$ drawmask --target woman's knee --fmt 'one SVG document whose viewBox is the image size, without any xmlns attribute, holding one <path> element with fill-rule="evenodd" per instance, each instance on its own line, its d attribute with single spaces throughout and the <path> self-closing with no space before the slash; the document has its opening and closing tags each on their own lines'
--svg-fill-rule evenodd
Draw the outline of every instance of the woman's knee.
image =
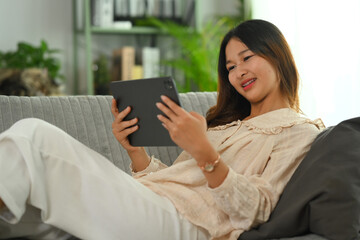
<svg viewBox="0 0 360 240">
<path fill-rule="evenodd" d="M 12 125 L 12 128 L 23 128 L 27 129 L 31 127 L 36 127 L 40 125 L 48 125 L 49 123 L 41 119 L 35 118 L 24 118 L 19 120 Z"/>
<path fill-rule="evenodd" d="M 17 135 L 26 136 L 31 138 L 35 136 L 47 135 L 51 132 L 53 132 L 56 128 L 55 126 L 43 120 L 36 118 L 26 118 L 20 120 L 13 124 L 11 128 L 10 127 L 10 132 L 14 133 Z"/>
</svg>

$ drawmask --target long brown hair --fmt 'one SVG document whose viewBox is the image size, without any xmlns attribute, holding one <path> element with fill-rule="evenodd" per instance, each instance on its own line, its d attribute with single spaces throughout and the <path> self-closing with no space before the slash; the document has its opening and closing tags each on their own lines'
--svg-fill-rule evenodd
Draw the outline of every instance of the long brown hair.
<svg viewBox="0 0 360 240">
<path fill-rule="evenodd" d="M 226 68 L 226 59 L 225 50 L 228 43 L 232 38 L 238 39 L 242 42 L 253 52 L 259 56 L 265 58 L 276 70 L 280 78 L 280 89 L 283 95 L 286 96 L 291 108 L 300 113 L 298 90 L 299 86 L 299 78 L 297 69 L 289 46 L 283 35 L 277 27 L 271 23 L 263 20 L 250 20 L 242 23 L 227 33 L 221 43 L 218 64 L 218 94 L 217 105 L 209 109 L 206 119 L 209 127 L 226 124 L 239 119 L 242 120 L 250 115 L 250 103 L 240 94 L 236 91 L 230 83 L 228 77 L 228 71 Z"/>
</svg>

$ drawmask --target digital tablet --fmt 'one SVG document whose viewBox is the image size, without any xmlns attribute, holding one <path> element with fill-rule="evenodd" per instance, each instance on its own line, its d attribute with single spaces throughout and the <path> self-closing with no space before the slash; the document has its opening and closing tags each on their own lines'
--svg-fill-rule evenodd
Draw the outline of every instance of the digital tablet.
<svg viewBox="0 0 360 240">
<path fill-rule="evenodd" d="M 135 80 L 115 81 L 110 83 L 110 89 L 115 99 L 116 99 L 119 112 L 123 111 L 128 106 L 130 106 L 132 110 L 124 120 L 129 120 L 137 117 L 139 129 L 128 136 L 131 145 L 136 146 L 174 146 L 176 145 L 171 139 L 167 130 L 162 125 L 162 124 L 157 117 L 158 114 L 163 114 L 156 106 L 156 102 L 162 102 L 160 96 L 164 95 L 170 98 L 176 103 L 180 105 L 179 97 L 175 83 L 172 77 L 160 77 L 156 78 L 152 78 Z"/>
</svg>

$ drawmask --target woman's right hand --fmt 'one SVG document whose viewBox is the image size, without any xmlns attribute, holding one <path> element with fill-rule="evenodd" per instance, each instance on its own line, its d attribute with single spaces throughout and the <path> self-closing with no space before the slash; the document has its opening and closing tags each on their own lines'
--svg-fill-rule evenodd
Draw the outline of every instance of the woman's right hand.
<svg viewBox="0 0 360 240">
<path fill-rule="evenodd" d="M 114 121 L 112 125 L 112 131 L 114 135 L 121 145 L 122 145 L 129 155 L 129 156 L 132 161 L 132 168 L 133 172 L 141 171 L 147 168 L 150 162 L 150 158 L 146 152 L 144 147 L 135 147 L 131 145 L 127 137 L 132 133 L 138 130 L 138 125 L 136 125 L 139 119 L 135 118 L 128 121 L 124 121 L 124 119 L 130 112 L 132 108 L 128 107 L 119 113 L 115 99 L 112 99 L 112 103 L 111 110 L 114 117 Z"/>
<path fill-rule="evenodd" d="M 138 130 L 138 125 L 135 125 L 138 121 L 137 117 L 128 121 L 124 121 L 124 118 L 130 113 L 131 109 L 132 108 L 128 107 L 119 113 L 115 99 L 112 99 L 112 102 L 111 111 L 115 119 L 112 125 L 112 131 L 115 137 L 119 142 L 128 152 L 132 152 L 137 151 L 141 149 L 141 147 L 135 147 L 131 145 L 128 139 L 129 135 L 137 130 Z"/>
</svg>

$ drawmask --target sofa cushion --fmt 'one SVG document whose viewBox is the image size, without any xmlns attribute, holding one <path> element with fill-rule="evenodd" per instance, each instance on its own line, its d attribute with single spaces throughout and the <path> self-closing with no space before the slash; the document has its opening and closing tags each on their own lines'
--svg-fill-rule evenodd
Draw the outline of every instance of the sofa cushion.
<svg viewBox="0 0 360 240">
<path fill-rule="evenodd" d="M 280 238 L 297 236 L 309 233 L 315 233 L 329 239 L 360 239 L 360 122 L 360 118 L 354 118 L 343 122 L 320 133 L 314 142 L 309 152 L 300 165 L 287 185 L 281 197 L 268 222 L 258 227 L 241 235 L 239 239 L 263 239 Z"/>
</svg>

